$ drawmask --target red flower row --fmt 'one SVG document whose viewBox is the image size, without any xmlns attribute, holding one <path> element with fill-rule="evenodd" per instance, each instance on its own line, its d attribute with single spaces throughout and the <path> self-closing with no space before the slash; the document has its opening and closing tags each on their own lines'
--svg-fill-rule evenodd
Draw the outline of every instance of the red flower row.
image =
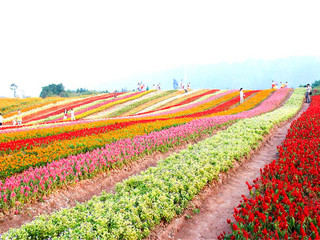
<svg viewBox="0 0 320 240">
<path fill-rule="evenodd" d="M 261 173 L 261 177 L 253 181 L 253 186 L 247 183 L 248 187 L 252 194 L 252 198 L 248 199 L 243 196 L 243 200 L 234 213 L 236 223 L 232 223 L 228 220 L 231 226 L 232 234 L 220 234 L 219 239 L 320 239 L 320 171 L 320 153 L 320 96 L 314 96 L 311 104 L 308 110 L 303 113 L 300 118 L 292 123 L 286 138 L 282 146 L 278 147 L 279 151 L 279 159 L 266 166 Z"/>
</svg>

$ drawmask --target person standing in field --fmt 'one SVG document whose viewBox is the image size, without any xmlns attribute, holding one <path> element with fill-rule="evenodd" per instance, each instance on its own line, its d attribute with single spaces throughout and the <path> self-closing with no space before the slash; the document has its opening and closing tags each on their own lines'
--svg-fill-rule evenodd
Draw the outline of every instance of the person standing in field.
<svg viewBox="0 0 320 240">
<path fill-rule="evenodd" d="M 117 90 L 115 90 L 114 93 L 114 98 L 118 97 L 117 96 Z"/>
<path fill-rule="evenodd" d="M 17 123 L 18 125 L 22 125 L 22 117 L 20 109 L 18 110 L 17 119 Z"/>
<path fill-rule="evenodd" d="M 274 81 L 272 81 L 272 89 L 276 89 L 276 85 Z"/>
<path fill-rule="evenodd" d="M 306 100 L 306 103 L 310 103 L 311 101 L 310 94 L 311 96 L 312 89 L 310 85 L 311 84 L 307 84 L 306 92 L 305 96 Z"/>
<path fill-rule="evenodd" d="M 3 122 L 3 117 L 1 112 L 0 114 L 0 126 L 2 126 Z"/>
<path fill-rule="evenodd" d="M 74 121 L 75 119 L 75 113 L 73 109 L 73 107 L 70 111 L 71 117 L 71 121 Z"/>
<path fill-rule="evenodd" d="M 66 120 L 67 118 L 67 112 L 68 112 L 66 108 L 64 111 L 64 115 L 63 119 Z"/>
<path fill-rule="evenodd" d="M 288 82 L 285 83 L 285 88 L 288 88 Z"/>
<path fill-rule="evenodd" d="M 240 88 L 239 92 L 240 96 L 240 104 L 244 102 L 245 93 L 244 95 L 243 90 L 243 88 Z"/>
</svg>

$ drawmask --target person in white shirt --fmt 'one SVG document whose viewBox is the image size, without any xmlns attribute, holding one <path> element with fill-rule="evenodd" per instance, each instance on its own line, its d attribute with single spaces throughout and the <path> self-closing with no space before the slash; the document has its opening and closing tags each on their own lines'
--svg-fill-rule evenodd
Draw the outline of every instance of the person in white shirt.
<svg viewBox="0 0 320 240">
<path fill-rule="evenodd" d="M 306 102 L 306 103 L 310 103 L 311 102 L 311 98 L 310 97 L 312 89 L 310 85 L 311 84 L 307 84 L 306 95 L 305 94 Z"/>
<path fill-rule="evenodd" d="M 73 109 L 71 109 L 70 112 L 71 117 L 71 121 L 74 121 L 75 119 L 75 113 Z"/>
<path fill-rule="evenodd" d="M 239 92 L 240 96 L 240 104 L 244 102 L 245 93 L 244 95 L 243 90 L 243 88 L 240 88 Z"/>
<path fill-rule="evenodd" d="M 0 115 L 0 127 L 3 123 L 3 117 L 1 112 Z"/>
</svg>

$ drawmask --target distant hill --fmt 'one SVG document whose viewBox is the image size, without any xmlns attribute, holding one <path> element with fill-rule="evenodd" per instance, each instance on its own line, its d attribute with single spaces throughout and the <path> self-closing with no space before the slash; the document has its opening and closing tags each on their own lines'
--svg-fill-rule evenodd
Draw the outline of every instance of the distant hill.
<svg viewBox="0 0 320 240">
<path fill-rule="evenodd" d="M 206 65 L 189 65 L 187 72 L 187 81 L 191 83 L 191 87 L 197 89 L 201 88 L 236 89 L 242 87 L 246 89 L 265 89 L 271 87 L 271 81 L 283 82 L 288 81 L 289 87 L 297 88 L 300 84 L 312 83 L 320 78 L 320 57 L 291 57 L 272 60 L 247 60 L 242 62 L 210 64 Z M 159 72 L 138 75 L 118 80 L 122 82 L 122 87 L 127 87 L 128 91 L 134 89 L 139 81 L 142 81 L 151 87 L 153 83 L 160 82 L 163 89 L 173 89 L 172 83 L 174 78 L 179 82 L 184 76 L 184 66 Z M 107 86 L 100 85 L 101 89 L 107 89 Z"/>
</svg>

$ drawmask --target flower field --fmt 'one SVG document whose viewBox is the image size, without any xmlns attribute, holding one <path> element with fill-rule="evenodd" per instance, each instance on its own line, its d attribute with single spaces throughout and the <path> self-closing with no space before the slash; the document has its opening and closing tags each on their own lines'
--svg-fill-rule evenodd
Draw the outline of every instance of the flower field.
<svg viewBox="0 0 320 240">
<path fill-rule="evenodd" d="M 201 118 L 214 112 L 215 108 L 213 109 L 188 115 L 169 118 L 146 118 L 130 120 L 131 119 L 125 119 L 121 122 L 110 124 L 106 126 L 87 128 L 49 136 L 18 140 L 1 143 L 0 148 L 0 177 L 7 177 L 11 175 L 22 171 L 32 166 L 38 166 L 72 155 L 94 150 L 93 149 L 102 147 L 106 144 L 117 140 L 151 132 L 160 130 L 171 126 L 183 124 L 191 121 L 196 118 Z M 263 101 L 269 93 L 269 90 L 265 91 L 261 91 L 254 97 L 246 102 L 239 111 L 240 113 L 248 108 L 254 107 L 257 102 Z M 267 103 L 276 98 L 279 106 L 281 100 L 286 96 L 286 91 L 277 91 L 283 97 L 277 99 L 278 95 L 272 95 Z M 235 114 L 224 118 L 224 123 L 241 117 L 241 113 L 239 116 Z M 270 109 L 258 107 L 251 114 L 260 114 L 264 111 L 270 111 Z M 273 104 L 268 104 L 268 107 L 272 109 L 277 106 Z M 224 96 L 219 101 L 224 102 Z M 256 93 L 253 91 L 246 94 L 250 94 Z M 228 94 L 232 97 L 234 94 Z M 229 116 L 227 113 L 223 116 Z M 95 135 L 94 139 L 91 135 Z M 192 108 L 198 111 L 198 109 Z"/>
<path fill-rule="evenodd" d="M 319 179 L 320 179 L 319 170 L 320 130 L 320 96 L 314 96 L 310 106 L 307 111 L 304 112 L 299 119 L 293 122 L 284 141 L 282 146 L 279 146 L 279 159 L 274 161 L 263 169 L 259 178 L 254 181 L 253 186 L 248 183 L 248 187 L 252 194 L 251 198 L 244 198 L 243 201 L 234 212 L 236 222 L 231 224 L 232 233 L 227 235 L 223 234 L 219 237 L 222 239 L 319 239 L 320 224 Z"/>
<path fill-rule="evenodd" d="M 50 215 L 41 215 L 34 221 L 3 234 L 0 239 L 141 239 L 148 236 L 153 228 L 162 222 L 168 222 L 178 214 L 182 213 L 189 203 L 204 187 L 207 183 L 219 177 L 219 173 L 228 171 L 236 161 L 240 161 L 259 145 L 264 135 L 268 134 L 272 128 L 294 116 L 301 107 L 304 91 L 300 89 L 258 90 L 247 90 L 244 104 L 239 104 L 239 92 L 235 90 L 224 91 L 215 90 L 201 90 L 185 95 L 180 91 L 148 91 L 129 93 L 124 93 L 116 98 L 109 94 L 45 104 L 35 103 L 35 109 L 26 111 L 24 117 L 28 124 L 19 127 L 5 126 L 0 130 L 0 211 L 5 214 L 14 209 L 18 211 L 26 204 L 31 204 L 67 186 L 119 167 L 156 152 L 165 152 L 192 139 L 209 135 L 212 136 L 158 162 L 157 166 L 151 168 L 118 184 L 114 193 L 105 193 L 75 207 L 63 209 Z M 295 228 L 296 234 L 301 233 L 301 226 L 308 236 L 317 236 L 311 234 L 319 219 L 312 220 L 318 208 L 316 200 L 318 196 L 309 193 L 318 189 L 315 178 L 298 180 L 296 175 L 303 175 L 303 169 L 309 164 L 310 169 L 306 173 L 316 171 L 315 159 L 304 157 L 306 162 L 287 164 L 287 158 L 296 158 L 307 151 L 311 157 L 318 149 L 319 114 L 317 111 L 320 99 L 314 99 L 309 109 L 299 120 L 293 123 L 285 144 L 280 150 L 280 163 L 283 158 L 283 167 L 270 166 L 265 178 L 255 181 L 255 197 L 261 197 L 266 191 L 270 199 L 280 193 L 266 188 L 281 183 L 281 188 L 293 193 L 287 197 L 297 203 L 296 188 L 299 184 L 305 187 L 302 194 L 309 194 L 307 199 L 298 196 L 302 203 L 297 205 L 296 215 L 300 216 L 294 221 L 300 226 Z M 252 234 L 239 219 L 246 220 L 241 209 L 236 211 L 239 216 L 238 223 L 233 224 L 234 229 L 233 234 Z M 296 168 L 291 178 L 297 181 L 292 186 L 286 183 L 275 170 L 287 171 Z M 60 112 L 73 107 L 76 111 L 76 121 L 62 120 Z M 279 214 L 272 219 L 283 225 L 284 214 L 278 208 L 269 206 Z M 306 208 L 313 212 L 299 225 L 301 211 L 306 212 Z M 264 213 L 254 204 L 254 223 L 259 215 L 256 211 Z M 310 131 L 314 132 L 312 145 L 307 141 Z M 272 173 L 280 179 L 267 182 Z M 310 150 L 294 152 L 301 145 Z M 269 236 L 275 236 L 275 229 L 267 229 Z M 283 236 L 283 229 L 279 227 L 276 234 Z M 260 201 L 246 199 L 246 204 Z M 266 233 L 259 227 L 257 234 Z M 230 235 L 222 235 L 226 238 L 234 238 Z M 96 116 L 108 116 L 101 119 Z M 299 121 L 304 116 L 305 122 Z M 244 203 L 242 208 L 248 210 Z"/>
<path fill-rule="evenodd" d="M 206 134 L 226 123 L 237 122 L 217 134 L 159 162 L 157 166 L 149 169 L 118 184 L 114 194 L 105 193 L 73 208 L 64 209 L 48 216 L 40 216 L 34 221 L 17 229 L 13 229 L 2 235 L 2 239 L 24 239 L 31 238 L 46 239 L 50 238 L 61 239 L 97 238 L 104 239 L 140 239 L 148 236 L 151 229 L 162 221 L 168 222 L 177 214 L 181 213 L 188 203 L 206 184 L 214 179 L 218 178 L 219 172 L 226 171 L 232 166 L 234 161 L 239 160 L 253 149 L 257 147 L 262 138 L 266 134 L 277 124 L 291 117 L 299 110 L 303 96 L 297 89 L 286 102 L 281 106 L 289 91 L 279 91 L 266 93 L 257 98 L 261 99 L 258 106 L 255 99 L 251 104 L 251 108 L 247 107 L 235 114 L 206 117 L 205 113 L 199 119 L 190 118 L 171 118 L 130 125 L 107 132 L 112 136 L 115 132 L 120 131 L 120 136 L 124 136 L 106 143 L 102 147 L 56 159 L 40 167 L 30 168 L 17 175 L 7 177 L 2 183 L 1 190 L 1 206 L 5 210 L 16 206 L 16 202 L 22 203 L 29 202 L 49 194 L 54 190 L 72 182 L 76 182 L 91 177 L 101 171 L 106 171 L 118 163 L 125 164 L 147 154 L 157 151 L 166 151 L 170 148 L 197 135 Z M 90 142 L 95 139 L 100 139 L 100 135 L 96 134 L 94 138 L 90 137 Z M 184 120 L 182 124 L 176 125 L 176 120 Z M 132 133 L 121 130 L 133 128 Z M 143 132 L 137 134 L 137 125 Z M 122 119 L 124 123 L 131 123 L 126 119 Z M 158 122 L 164 122 L 159 129 Z M 253 93 L 252 99 L 259 93 Z M 54 142 L 47 145 L 47 150 Z M 116 124 L 106 126 L 117 126 Z"/>
</svg>

